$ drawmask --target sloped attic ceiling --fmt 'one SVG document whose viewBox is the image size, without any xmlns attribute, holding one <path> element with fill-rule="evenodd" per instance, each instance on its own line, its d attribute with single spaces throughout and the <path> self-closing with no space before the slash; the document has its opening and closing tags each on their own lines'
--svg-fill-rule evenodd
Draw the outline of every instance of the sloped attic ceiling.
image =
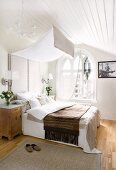
<svg viewBox="0 0 116 170">
<path fill-rule="evenodd" d="M 22 38 L 18 37 L 16 33 L 12 32 L 11 28 L 17 21 L 20 15 L 22 4 L 22 0 L 1 0 L 0 3 L 0 40 L 9 51 L 15 51 L 26 47 L 33 43 L 33 42 L 38 40 L 50 29 L 53 24 L 62 31 L 68 37 L 75 43 L 78 44 L 83 43 L 88 45 L 93 46 L 102 50 L 107 51 L 113 54 L 116 54 L 116 0 L 33 0 L 23 0 L 24 6 L 24 19 L 23 23 L 24 25 L 24 29 L 28 32 L 30 32 L 33 25 L 37 25 L 36 34 L 33 38 L 26 37 Z"/>
</svg>

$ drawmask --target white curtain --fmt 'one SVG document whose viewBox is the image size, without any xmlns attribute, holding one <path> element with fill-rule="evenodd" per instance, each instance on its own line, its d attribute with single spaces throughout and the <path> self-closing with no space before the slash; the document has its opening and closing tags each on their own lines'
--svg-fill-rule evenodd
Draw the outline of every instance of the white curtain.
<svg viewBox="0 0 116 170">
<path fill-rule="evenodd" d="M 63 63 L 63 59 L 65 60 L 66 59 L 65 57 L 62 59 L 58 61 L 57 70 L 56 85 L 56 89 L 57 95 L 56 93 L 57 99 L 68 100 L 72 97 L 75 87 L 76 80 L 77 74 L 73 74 L 73 73 L 70 69 L 69 73 L 68 71 L 63 71 L 62 69 Z M 71 60 L 70 61 L 71 63 Z"/>
</svg>

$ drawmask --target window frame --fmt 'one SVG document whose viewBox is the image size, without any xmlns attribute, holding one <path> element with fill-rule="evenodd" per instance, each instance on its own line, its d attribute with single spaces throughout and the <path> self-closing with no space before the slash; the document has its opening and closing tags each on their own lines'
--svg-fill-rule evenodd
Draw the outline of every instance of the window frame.
<svg viewBox="0 0 116 170">
<path fill-rule="evenodd" d="M 81 69 L 82 77 L 82 85 L 84 82 L 84 62 L 87 56 L 88 58 L 92 64 L 91 63 L 91 68 L 94 75 L 94 80 L 93 78 L 94 85 L 93 90 L 94 88 L 93 93 L 93 97 L 91 98 L 85 98 L 83 97 L 84 89 L 84 84 L 82 87 L 82 93 L 80 99 L 79 97 L 75 98 L 70 98 L 71 100 L 76 101 L 85 102 L 89 102 L 93 101 L 96 102 L 96 64 L 94 59 L 93 58 L 93 57 L 88 51 L 84 50 L 78 50 L 76 54 L 75 55 L 75 60 L 73 57 L 72 61 L 69 57 L 70 65 L 71 63 L 71 68 L 70 73 L 72 74 L 77 73 L 77 70 L 72 68 L 74 68 L 74 63 L 77 56 L 81 57 L 82 65 L 82 71 Z M 67 72 L 68 74 L 69 70 L 63 70 L 63 66 L 65 62 L 68 58 L 67 57 L 63 57 L 62 62 L 61 59 L 58 65 L 59 65 L 59 69 L 58 73 L 59 71 L 61 75 L 62 74 L 63 77 L 63 73 L 66 72 Z M 84 59 L 83 56 L 83 55 L 85 55 Z"/>
</svg>

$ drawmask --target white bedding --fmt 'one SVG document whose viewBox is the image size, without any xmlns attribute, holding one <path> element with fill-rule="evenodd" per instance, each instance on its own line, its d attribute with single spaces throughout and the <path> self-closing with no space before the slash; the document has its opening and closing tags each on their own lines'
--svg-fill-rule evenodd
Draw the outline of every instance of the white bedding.
<svg viewBox="0 0 116 170">
<path fill-rule="evenodd" d="M 27 114 L 28 113 L 33 116 L 39 120 L 43 120 L 45 116 L 46 116 L 51 113 L 58 111 L 64 108 L 69 107 L 75 104 L 76 103 L 70 102 L 54 102 L 44 105 L 40 106 L 42 107 L 37 107 L 27 110 Z"/>
<path fill-rule="evenodd" d="M 91 106 L 91 108 L 81 117 L 79 125 L 79 135 L 78 142 L 80 147 L 83 148 L 84 151 L 88 153 L 100 153 L 100 151 L 99 151 L 95 148 L 91 150 L 87 141 L 87 137 L 88 127 L 89 123 L 92 123 L 92 129 L 93 127 L 95 132 L 94 136 L 96 137 L 97 127 L 98 127 L 100 122 L 100 117 L 97 108 L 93 106 Z M 75 103 L 67 103 L 69 104 L 64 103 L 56 104 L 55 108 L 50 108 L 50 106 L 43 106 L 45 112 L 44 112 L 42 116 L 42 114 L 38 115 L 39 121 L 37 122 L 32 121 L 27 119 L 28 113 L 23 114 L 22 119 L 23 133 L 24 135 L 28 135 L 40 138 L 45 138 L 45 134 L 44 127 L 43 119 L 48 113 L 49 111 L 51 114 L 51 109 L 52 109 L 52 111 L 59 108 L 59 110 L 62 106 L 62 108 L 70 106 Z M 37 113 L 36 112 L 34 113 L 32 112 L 30 113 L 37 117 Z M 47 113 L 46 111 L 47 109 Z"/>
</svg>

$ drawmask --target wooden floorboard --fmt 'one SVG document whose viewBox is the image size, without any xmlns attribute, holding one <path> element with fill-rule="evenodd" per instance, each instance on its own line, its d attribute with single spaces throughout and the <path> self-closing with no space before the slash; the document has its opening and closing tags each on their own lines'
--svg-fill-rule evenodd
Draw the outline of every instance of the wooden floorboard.
<svg viewBox="0 0 116 170">
<path fill-rule="evenodd" d="M 97 148 L 102 151 L 103 155 L 102 153 L 102 170 L 116 170 L 116 121 L 104 120 L 102 120 L 100 124 L 100 127 L 98 128 L 97 137 Z"/>
<path fill-rule="evenodd" d="M 99 129 L 98 127 L 97 136 L 97 148 L 102 151 L 102 170 L 116 170 L 116 121 L 102 120 L 101 121 Z M 7 138 L 0 139 L 0 158 L 4 156 L 19 144 L 25 139 L 29 139 L 34 137 L 23 136 L 22 134 L 22 136 L 18 136 L 13 139 L 14 140 L 8 141 Z M 39 140 L 41 139 L 34 138 L 34 139 Z"/>
</svg>

